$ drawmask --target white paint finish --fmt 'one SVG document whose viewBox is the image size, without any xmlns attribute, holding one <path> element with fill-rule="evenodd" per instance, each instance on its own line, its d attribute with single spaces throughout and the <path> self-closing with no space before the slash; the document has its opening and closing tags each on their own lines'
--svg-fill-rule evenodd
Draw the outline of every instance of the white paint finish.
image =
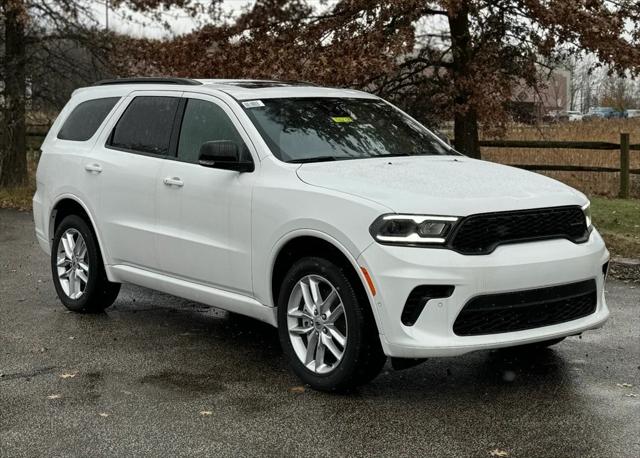
<svg viewBox="0 0 640 458">
<path fill-rule="evenodd" d="M 368 198 L 401 213 L 465 216 L 476 213 L 568 205 L 584 205 L 588 201 L 582 194 L 559 182 L 541 175 L 506 166 L 459 156 L 424 156 L 418 157 L 377 158 L 342 161 L 338 165 L 330 162 L 305 164 L 300 167 L 297 173 L 302 180 L 310 184 Z"/>
<path fill-rule="evenodd" d="M 239 100 L 257 100 L 271 98 L 314 97 L 345 97 L 360 98 L 377 99 L 378 97 L 372 94 L 356 90 L 349 89 L 331 88 L 316 86 L 287 86 L 255 88 L 246 88 L 233 84 L 228 84 L 235 82 L 249 82 L 257 80 L 239 80 L 217 79 L 202 79 L 203 86 L 209 90 L 220 90 Z"/>
<path fill-rule="evenodd" d="M 599 234 L 594 229 L 588 242 L 578 245 L 566 240 L 552 240 L 500 246 L 490 255 L 467 256 L 445 249 L 404 248 L 371 244 L 358 259 L 358 263 L 367 268 L 379 293 L 375 299 L 383 305 L 378 308 L 383 333 L 389 346 L 387 350 L 389 355 L 401 357 L 425 357 L 461 354 L 481 348 L 498 348 L 578 333 L 585 329 L 600 326 L 609 314 L 604 298 L 604 279 L 601 268 L 610 257 Z M 471 298 L 479 295 L 523 290 L 587 280 L 596 279 L 600 299 L 596 314 L 577 320 L 553 326 L 523 331 L 482 336 L 456 336 L 452 330 L 455 319 L 462 308 Z M 409 327 L 402 324 L 400 318 L 403 307 L 410 292 L 416 287 L 425 284 L 438 284 L 455 285 L 451 298 L 430 300 L 416 323 Z M 444 303 L 442 308 L 437 307 L 438 302 Z"/>
<path fill-rule="evenodd" d="M 160 270 L 174 275 L 248 294 L 252 294 L 251 269 L 251 197 L 254 174 L 240 174 L 230 171 L 206 168 L 199 165 L 176 161 L 163 161 L 160 177 L 179 177 L 184 183 L 183 187 L 165 186 L 160 179 L 157 185 L 157 232 L 156 249 Z"/>
<path fill-rule="evenodd" d="M 151 269 L 159 269 L 154 240 L 157 231 L 156 216 L 156 187 L 164 160 L 159 158 L 134 154 L 101 147 L 96 156 L 103 168 L 103 172 L 96 178 L 100 184 L 98 220 L 108 253 L 108 264 L 125 263 Z"/>
<path fill-rule="evenodd" d="M 271 274 L 274 261 L 281 247 L 288 241 L 296 237 L 311 235 L 329 241 L 354 260 L 373 240 L 368 231 L 369 225 L 381 214 L 390 212 L 389 208 L 368 200 L 338 192 L 310 186 L 296 178 L 295 167 L 270 157 L 262 161 L 260 175 L 255 185 L 253 200 L 253 270 L 254 292 L 257 299 L 266 304 L 272 305 Z"/>
<path fill-rule="evenodd" d="M 588 243 L 576 245 L 564 240 L 506 245 L 485 256 L 465 256 L 443 249 L 397 247 L 377 244 L 367 230 L 378 216 L 391 212 L 461 216 L 483 212 L 584 204 L 587 199 L 579 192 L 540 175 L 464 157 L 405 157 L 355 160 L 298 165 L 282 163 L 273 156 L 237 100 L 257 100 L 270 97 L 328 96 L 376 98 L 356 91 L 309 87 L 252 89 L 238 88 L 219 81 L 196 86 L 144 85 L 116 85 L 77 90 L 47 136 L 37 174 L 38 189 L 34 198 L 34 218 L 38 241 L 46 252 L 50 247 L 50 215 L 61 198 L 72 198 L 85 208 L 98 235 L 110 280 L 127 281 L 251 316 L 276 325 L 271 286 L 273 263 L 282 246 L 299 236 L 319 237 L 341 250 L 365 284 L 359 266 L 367 267 L 379 292 L 374 298 L 366 287 L 387 355 L 413 357 L 455 355 L 478 349 L 515 345 L 574 333 L 601 325 L 609 314 L 603 298 L 601 266 L 609 257 L 601 237 L 594 231 Z M 250 148 L 257 169 L 244 174 L 104 148 L 108 136 L 132 96 L 142 93 L 200 98 L 216 101 L 225 109 Z M 532 288 L 585 279 L 597 278 L 600 300 L 596 314 L 573 322 L 521 332 L 461 338 L 452 334 L 453 319 L 467 299 L 478 294 Z M 77 104 L 94 97 L 123 97 L 93 138 L 86 142 L 61 141 L 55 138 L 65 118 Z M 424 283 L 457 285 L 454 294 L 439 307 L 428 306 L 411 330 L 400 323 L 400 311 L 412 287 Z M 163 180 L 177 177 L 182 186 L 166 186 Z M 101 173 L 86 170 L 98 164 Z"/>
</svg>

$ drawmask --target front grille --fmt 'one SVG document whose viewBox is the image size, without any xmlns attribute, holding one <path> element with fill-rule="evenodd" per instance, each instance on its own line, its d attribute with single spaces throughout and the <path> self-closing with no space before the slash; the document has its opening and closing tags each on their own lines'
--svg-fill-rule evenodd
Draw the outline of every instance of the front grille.
<svg viewBox="0 0 640 458">
<path fill-rule="evenodd" d="M 463 254 L 488 254 L 494 251 L 497 246 L 501 244 L 559 238 L 565 238 L 577 243 L 585 242 L 588 238 L 589 232 L 582 209 L 575 206 L 479 214 L 470 216 L 463 219 L 450 237 L 449 247 Z"/>
<path fill-rule="evenodd" d="M 595 312 L 597 303 L 597 289 L 595 279 L 580 282 L 550 287 L 514 292 L 478 296 L 470 300 L 463 308 L 454 322 L 453 330 L 456 335 L 463 336 L 483 335 L 519 331 L 557 324 L 573 320 L 587 316 Z"/>
</svg>

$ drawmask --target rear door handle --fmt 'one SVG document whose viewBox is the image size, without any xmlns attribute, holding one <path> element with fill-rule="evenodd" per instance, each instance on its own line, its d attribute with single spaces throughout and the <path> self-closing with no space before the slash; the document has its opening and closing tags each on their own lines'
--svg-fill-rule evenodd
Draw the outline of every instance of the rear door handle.
<svg viewBox="0 0 640 458">
<path fill-rule="evenodd" d="M 168 186 L 182 187 L 184 184 L 182 180 L 178 177 L 168 177 L 164 178 L 163 183 Z"/>
<path fill-rule="evenodd" d="M 102 168 L 100 164 L 96 163 L 91 163 L 93 164 L 86 164 L 85 166 L 85 170 L 88 172 L 98 174 L 102 172 Z"/>
</svg>

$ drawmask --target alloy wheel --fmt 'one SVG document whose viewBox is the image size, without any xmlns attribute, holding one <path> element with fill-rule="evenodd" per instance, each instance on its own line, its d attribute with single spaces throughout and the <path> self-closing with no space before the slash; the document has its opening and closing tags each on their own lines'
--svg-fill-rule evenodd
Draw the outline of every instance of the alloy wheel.
<svg viewBox="0 0 640 458">
<path fill-rule="evenodd" d="M 64 232 L 58 243 L 57 252 L 57 260 L 56 264 L 58 277 L 61 286 L 65 294 L 70 298 L 76 300 L 82 296 L 87 286 L 89 275 L 89 267 L 87 246 L 84 239 L 78 230 L 71 228 Z"/>
<path fill-rule="evenodd" d="M 318 275 L 307 275 L 299 280 L 293 288 L 289 298 L 287 310 L 287 321 L 289 337 L 296 354 L 306 368 L 317 374 L 327 374 L 334 370 L 342 360 L 347 344 L 348 337 L 347 330 L 347 319 L 342 301 L 335 287 L 326 279 Z"/>
</svg>

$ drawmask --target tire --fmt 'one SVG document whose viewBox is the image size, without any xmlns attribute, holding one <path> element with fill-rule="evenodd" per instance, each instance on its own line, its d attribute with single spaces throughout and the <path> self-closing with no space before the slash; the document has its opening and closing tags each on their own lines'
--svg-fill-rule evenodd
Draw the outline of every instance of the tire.
<svg viewBox="0 0 640 458">
<path fill-rule="evenodd" d="M 380 344 L 378 333 L 368 301 L 359 298 L 355 288 L 344 269 L 326 259 L 318 257 L 305 257 L 295 262 L 286 275 L 281 286 L 278 301 L 278 330 L 282 349 L 293 371 L 303 382 L 320 391 L 345 391 L 368 382 L 378 375 L 386 360 Z M 307 302 L 302 284 L 306 285 Z M 339 334 L 343 337 L 345 342 L 343 347 Z M 317 294 L 313 295 L 315 281 Z M 338 311 L 341 303 L 343 312 Z M 308 303 L 315 304 L 308 308 Z M 313 300 L 319 296 L 321 300 Z M 315 306 L 316 314 L 312 311 Z"/>
<path fill-rule="evenodd" d="M 84 219 L 76 215 L 69 215 L 62 220 L 55 233 L 51 250 L 51 265 L 53 281 L 58 296 L 65 307 L 71 311 L 85 313 L 96 313 L 102 311 L 111 305 L 117 298 L 120 288 L 120 284 L 110 282 L 107 278 L 101 254 L 93 231 Z"/>
</svg>

